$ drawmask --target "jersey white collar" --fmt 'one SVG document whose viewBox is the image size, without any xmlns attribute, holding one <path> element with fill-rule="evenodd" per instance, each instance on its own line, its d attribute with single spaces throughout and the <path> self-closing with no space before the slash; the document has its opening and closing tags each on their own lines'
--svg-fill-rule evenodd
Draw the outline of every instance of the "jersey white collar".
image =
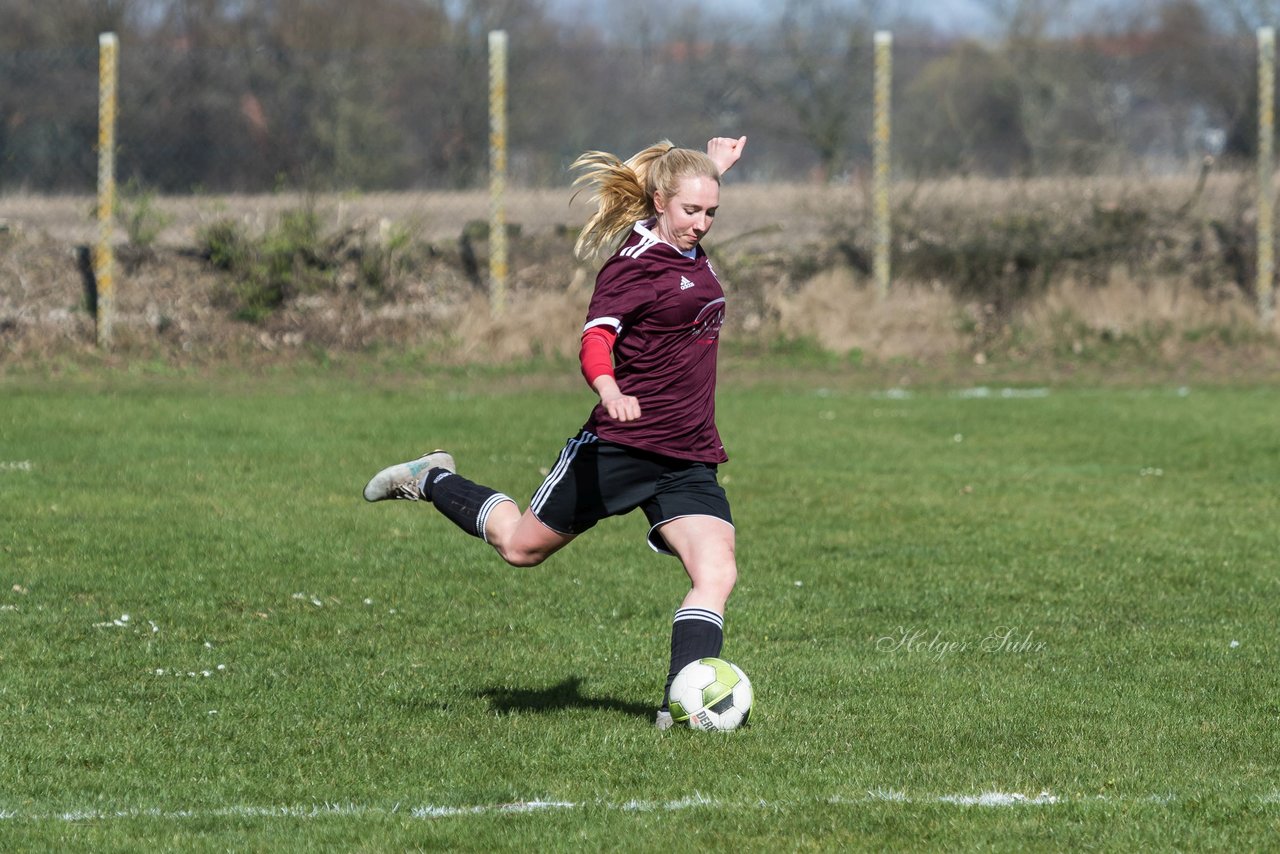
<svg viewBox="0 0 1280 854">
<path fill-rule="evenodd" d="M 644 221 L 639 221 L 634 224 L 634 231 L 639 234 L 644 238 L 667 245 L 683 256 L 693 260 L 697 258 L 697 243 L 694 247 L 687 251 L 682 250 L 678 247 L 662 238 L 653 228 L 656 223 L 656 218 L 652 218 Z"/>
</svg>

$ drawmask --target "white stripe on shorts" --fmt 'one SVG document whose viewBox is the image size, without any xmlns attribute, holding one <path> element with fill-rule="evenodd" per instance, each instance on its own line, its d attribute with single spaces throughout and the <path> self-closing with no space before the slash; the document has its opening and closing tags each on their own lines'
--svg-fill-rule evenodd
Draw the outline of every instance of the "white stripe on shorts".
<svg viewBox="0 0 1280 854">
<path fill-rule="evenodd" d="M 571 439 L 561 453 L 555 466 L 534 495 L 530 503 L 530 509 L 536 514 L 542 510 L 551 493 L 564 477 L 569 470 L 578 450 L 582 445 L 597 442 L 598 438 L 593 434 L 585 430 L 575 439 Z"/>
</svg>

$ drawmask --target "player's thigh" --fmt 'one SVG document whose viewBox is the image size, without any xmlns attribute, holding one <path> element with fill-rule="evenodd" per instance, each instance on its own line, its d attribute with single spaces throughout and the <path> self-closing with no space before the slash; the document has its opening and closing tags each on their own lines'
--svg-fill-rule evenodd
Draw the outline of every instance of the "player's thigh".
<svg viewBox="0 0 1280 854">
<path fill-rule="evenodd" d="M 736 582 L 736 539 L 734 526 L 724 519 L 710 515 L 687 515 L 665 522 L 656 530 L 668 547 L 681 561 L 695 586 L 706 583 L 731 588 Z"/>
<path fill-rule="evenodd" d="M 664 474 L 657 482 L 653 496 L 641 504 L 651 526 L 648 536 L 649 544 L 658 552 L 675 554 L 689 567 L 696 567 L 706 562 L 721 563 L 732 560 L 734 548 L 734 529 L 731 509 L 725 491 L 718 483 L 716 467 L 703 464 L 690 464 Z"/>
</svg>

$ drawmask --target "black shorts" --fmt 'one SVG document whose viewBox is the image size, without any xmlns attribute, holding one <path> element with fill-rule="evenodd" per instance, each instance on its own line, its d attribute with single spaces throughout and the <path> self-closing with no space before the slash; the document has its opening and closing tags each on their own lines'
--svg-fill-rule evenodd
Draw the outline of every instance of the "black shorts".
<svg viewBox="0 0 1280 854">
<path fill-rule="evenodd" d="M 647 540 L 656 552 L 672 554 L 656 528 L 667 522 L 686 516 L 704 515 L 719 518 L 732 525 L 730 507 L 723 488 L 718 484 L 715 464 L 681 460 L 604 441 L 587 431 L 569 440 L 553 468 L 530 502 L 530 509 L 543 524 L 560 534 L 577 535 L 591 528 L 603 518 L 624 514 L 642 508 L 650 524 Z"/>
</svg>

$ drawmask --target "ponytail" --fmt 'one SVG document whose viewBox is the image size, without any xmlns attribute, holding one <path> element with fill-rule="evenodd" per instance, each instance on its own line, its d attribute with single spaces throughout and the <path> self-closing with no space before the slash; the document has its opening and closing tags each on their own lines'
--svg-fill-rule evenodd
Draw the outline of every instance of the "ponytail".
<svg viewBox="0 0 1280 854">
<path fill-rule="evenodd" d="M 581 172 L 572 184 L 579 188 L 594 187 L 593 197 L 598 208 L 584 226 L 575 244 L 575 255 L 582 260 L 609 248 L 636 223 L 657 215 L 652 197 L 658 191 L 668 198 L 675 195 L 679 180 L 686 177 L 707 177 L 720 182 L 719 172 L 709 157 L 703 152 L 675 147 L 671 142 L 664 140 L 642 150 L 624 162 L 611 153 L 590 150 L 577 158 L 570 168 Z"/>
</svg>

